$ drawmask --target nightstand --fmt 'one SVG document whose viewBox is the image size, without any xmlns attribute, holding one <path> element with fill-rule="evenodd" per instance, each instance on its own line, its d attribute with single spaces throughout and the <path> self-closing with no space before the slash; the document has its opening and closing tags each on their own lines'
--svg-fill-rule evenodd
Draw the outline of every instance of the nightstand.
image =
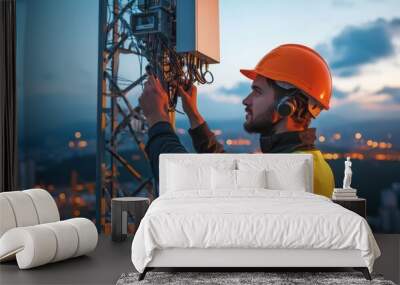
<svg viewBox="0 0 400 285">
<path fill-rule="evenodd" d="M 366 199 L 362 198 L 356 198 L 352 199 L 345 199 L 347 200 L 341 199 L 332 199 L 333 202 L 338 204 L 345 208 L 350 210 L 358 214 L 364 218 L 366 218 Z"/>
<path fill-rule="evenodd" d="M 112 241 L 123 241 L 127 238 L 128 234 L 128 214 L 133 218 L 136 229 L 139 225 L 141 220 L 144 216 L 149 206 L 150 202 L 149 198 L 139 197 L 121 197 L 119 198 L 113 198 L 111 202 L 112 236 Z"/>
</svg>

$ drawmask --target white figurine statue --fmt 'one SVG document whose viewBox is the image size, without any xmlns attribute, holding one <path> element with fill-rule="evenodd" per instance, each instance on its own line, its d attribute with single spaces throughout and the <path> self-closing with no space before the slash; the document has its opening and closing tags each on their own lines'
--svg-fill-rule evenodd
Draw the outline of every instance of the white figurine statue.
<svg viewBox="0 0 400 285">
<path fill-rule="evenodd" d="M 350 157 L 347 157 L 347 159 L 345 162 L 344 180 L 343 181 L 343 189 L 352 189 L 350 185 L 351 185 L 352 173 L 352 168 L 351 170 L 352 162 L 350 161 Z"/>
</svg>

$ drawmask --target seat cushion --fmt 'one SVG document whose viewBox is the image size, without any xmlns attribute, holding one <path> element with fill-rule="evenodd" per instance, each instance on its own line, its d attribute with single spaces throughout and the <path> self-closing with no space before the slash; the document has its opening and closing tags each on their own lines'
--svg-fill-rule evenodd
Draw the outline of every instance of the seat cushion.
<svg viewBox="0 0 400 285">
<path fill-rule="evenodd" d="M 51 262 L 55 255 L 57 250 L 57 240 L 52 230 L 42 225 L 37 225 L 33 226 L 12 228 L 4 234 L 0 239 L 0 261 L 13 259 L 15 256 L 20 269 L 26 269 L 42 265 Z"/>
<path fill-rule="evenodd" d="M 13 191 L 11 192 L 4 192 L 0 194 L 3 198 L 7 199 L 11 207 L 15 221 L 17 227 L 22 227 L 35 225 L 39 223 L 38 215 L 37 215 L 35 207 L 32 200 L 29 195 L 20 191 Z M 12 215 L 7 215 L 10 216 Z"/>
<path fill-rule="evenodd" d="M 51 262 L 55 262 L 73 257 L 77 253 L 78 249 L 78 240 L 79 242 L 78 234 L 76 230 L 71 228 L 71 224 L 64 221 L 58 222 L 43 224 L 43 226 L 48 228 L 52 231 L 56 238 L 57 244 L 57 249 L 55 255 L 51 261 Z"/>
<path fill-rule="evenodd" d="M 13 210 L 9 201 L 5 196 L 0 195 L 0 237 L 6 232 L 11 229 L 16 227 L 17 226 L 16 221 Z"/>
<path fill-rule="evenodd" d="M 96 227 L 93 222 L 85 218 L 74 218 L 63 221 L 73 226 L 76 231 L 78 235 L 78 247 L 74 255 L 74 257 L 82 255 L 92 251 L 96 248 L 98 240 L 98 235 Z"/>
<path fill-rule="evenodd" d="M 57 206 L 53 198 L 46 190 L 40 189 L 29 189 L 22 191 L 13 191 L 0 193 L 0 237 L 7 231 L 12 228 L 17 227 L 33 226 L 34 225 L 59 221 L 60 217 Z"/>
<path fill-rule="evenodd" d="M 39 219 L 39 224 L 49 223 L 59 221 L 60 217 L 58 209 L 56 204 L 53 198 L 50 193 L 45 190 L 41 189 L 29 189 L 21 192 L 29 195 L 33 202 Z"/>
<path fill-rule="evenodd" d="M 8 230 L 0 239 L 0 261 L 10 260 L 16 257 L 17 262 L 20 269 L 26 269 L 82 255 L 94 250 L 97 244 L 98 238 L 97 230 L 95 226 L 90 220 L 83 218 L 73 218 L 73 219 L 62 221 L 25 227 L 18 227 Z"/>
</svg>

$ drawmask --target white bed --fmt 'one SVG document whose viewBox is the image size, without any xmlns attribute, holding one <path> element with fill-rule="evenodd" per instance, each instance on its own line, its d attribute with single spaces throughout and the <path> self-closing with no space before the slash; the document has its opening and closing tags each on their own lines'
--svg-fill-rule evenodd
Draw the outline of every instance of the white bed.
<svg viewBox="0 0 400 285">
<path fill-rule="evenodd" d="M 305 154 L 161 154 L 160 159 L 160 197 L 151 204 L 137 231 L 132 244 L 132 261 L 136 269 L 144 275 L 149 269 L 157 267 L 344 267 L 361 268 L 367 279 L 372 271 L 374 261 L 380 254 L 379 248 L 365 219 L 322 196 L 312 194 L 312 156 Z M 257 187 L 257 175 L 259 169 L 266 169 L 268 174 L 277 169 L 279 176 L 266 176 L 266 180 L 271 182 L 265 188 Z M 225 177 L 224 172 L 235 173 L 235 188 L 221 179 L 229 180 L 229 175 Z M 250 180 L 246 180 L 246 173 L 255 173 Z M 194 169 L 198 170 L 192 177 L 189 172 Z M 215 180 L 219 180 L 219 188 L 216 188 Z M 252 187 L 238 187 L 239 183 Z M 278 188 L 283 186 L 292 188 L 284 190 Z M 214 167 L 211 173 L 208 167 Z"/>
</svg>

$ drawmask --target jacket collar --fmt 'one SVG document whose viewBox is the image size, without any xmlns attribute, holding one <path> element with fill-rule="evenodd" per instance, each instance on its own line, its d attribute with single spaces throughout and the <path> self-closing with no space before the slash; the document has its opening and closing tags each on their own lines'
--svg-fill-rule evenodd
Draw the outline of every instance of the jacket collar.
<svg viewBox="0 0 400 285">
<path fill-rule="evenodd" d="M 299 150 L 310 150 L 315 149 L 316 132 L 316 128 L 309 128 L 303 131 L 298 131 L 288 132 L 276 134 L 260 134 L 260 148 L 263 153 L 288 153 L 293 152 Z"/>
</svg>

